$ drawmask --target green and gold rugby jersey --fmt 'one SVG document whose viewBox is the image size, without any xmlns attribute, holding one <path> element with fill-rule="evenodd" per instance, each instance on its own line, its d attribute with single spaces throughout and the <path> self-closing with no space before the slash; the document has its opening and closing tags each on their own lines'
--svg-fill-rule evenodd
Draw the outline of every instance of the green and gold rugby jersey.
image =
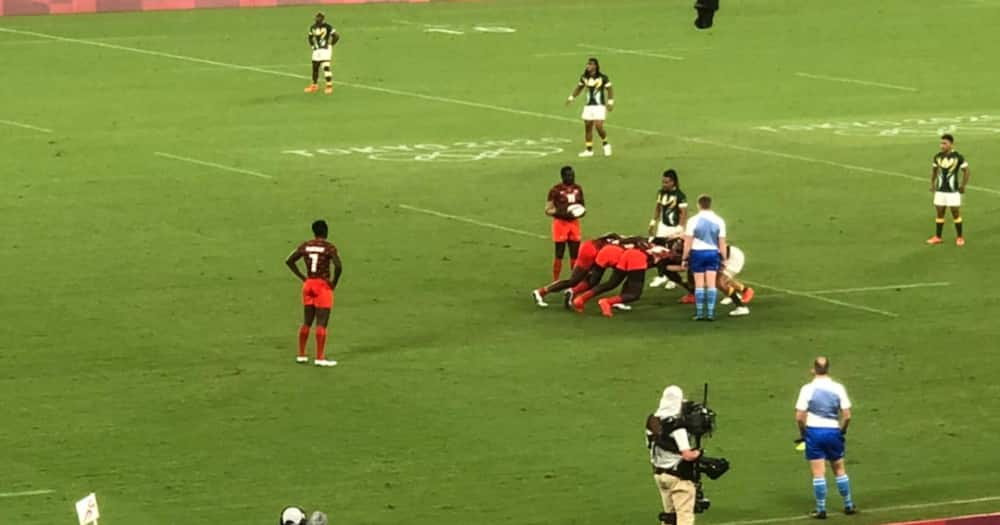
<svg viewBox="0 0 1000 525">
<path fill-rule="evenodd" d="M 940 152 L 933 157 L 933 167 L 937 169 L 937 175 L 935 185 L 935 190 L 939 192 L 955 193 L 959 191 L 960 184 L 959 175 L 962 169 L 968 168 L 968 163 L 961 154 L 954 150 L 948 153 Z"/>
<path fill-rule="evenodd" d="M 657 201 L 661 208 L 662 215 L 661 222 L 665 225 L 671 227 L 681 226 L 680 221 L 680 208 L 687 208 L 687 202 L 685 194 L 679 189 L 668 191 L 661 189 L 658 193 Z"/>
<path fill-rule="evenodd" d="M 332 35 L 337 31 L 329 24 L 324 22 L 322 23 L 315 23 L 309 28 L 308 39 L 311 46 L 315 49 L 326 49 L 330 48 L 332 44 L 331 41 Z"/>
<path fill-rule="evenodd" d="M 585 71 L 580 77 L 578 85 L 587 89 L 587 100 L 586 105 L 606 105 L 607 101 L 606 91 L 608 87 L 611 87 L 611 82 L 608 76 L 603 74 L 598 74 L 590 77 Z"/>
</svg>

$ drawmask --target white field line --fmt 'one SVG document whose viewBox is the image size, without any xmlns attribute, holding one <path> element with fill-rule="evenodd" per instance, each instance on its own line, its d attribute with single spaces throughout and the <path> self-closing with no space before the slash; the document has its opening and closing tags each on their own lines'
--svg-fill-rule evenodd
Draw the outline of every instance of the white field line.
<svg viewBox="0 0 1000 525">
<path fill-rule="evenodd" d="M 812 299 L 848 308 L 867 312 L 893 318 L 900 317 L 896 313 L 838 300 L 833 299 L 812 293 L 791 290 L 770 285 L 763 283 L 744 280 L 745 283 L 758 287 L 794 296 L 811 298 Z"/>
<path fill-rule="evenodd" d="M 0 492 L 0 498 L 14 498 L 35 496 L 44 495 L 55 493 L 55 490 L 49 489 L 42 489 L 40 490 L 36 490 L 13 492 Z"/>
<path fill-rule="evenodd" d="M 939 507 L 971 504 L 1000 501 L 1000 496 L 991 496 L 979 498 L 959 500 L 954 500 L 926 503 L 900 505 L 870 508 L 863 508 L 861 513 L 878 513 Z M 786 517 L 725 522 L 717 525 L 756 525 L 805 520 L 813 519 L 807 515 L 799 515 Z"/>
<path fill-rule="evenodd" d="M 432 210 L 416 207 L 404 204 L 399 204 L 400 208 L 415 212 L 434 216 L 450 220 L 476 225 L 482 227 L 498 230 L 538 239 L 549 239 L 546 236 L 523 230 L 516 229 L 492 223 L 480 221 L 472 218 L 449 214 Z"/>
<path fill-rule="evenodd" d="M 36 126 L 20 122 L 0 119 L 0 124 L 36 131 L 44 133 L 53 133 L 54 131 L 50 129 Z"/>
<path fill-rule="evenodd" d="M 433 33 L 439 33 L 455 35 L 462 35 L 466 34 L 462 31 L 443 28 L 437 27 L 429 27 L 424 29 L 424 32 Z"/>
<path fill-rule="evenodd" d="M 231 172 L 245 174 L 271 180 L 272 176 L 263 173 L 206 161 L 160 152 L 153 152 L 156 156 L 194 164 L 218 169 Z"/>
<path fill-rule="evenodd" d="M 714 146 L 721 148 L 747 152 L 836 167 L 851 171 L 879 174 L 927 182 L 927 177 L 920 177 L 904 173 L 847 164 L 817 158 L 712 141 L 706 139 L 668 135 L 659 131 L 615 125 L 610 127 L 639 134 L 672 138 L 676 140 Z M 113 49 L 151 56 L 156 56 L 189 62 L 302 80 L 310 80 L 308 76 L 299 74 L 223 62 L 106 43 L 47 34 L 0 27 L 0 32 L 47 38 L 52 40 Z M 457 105 L 577 124 L 579 119 L 564 116 L 505 107 L 458 99 L 448 98 L 368 85 L 335 81 L 336 84 L 364 90 Z M 968 189 L 1000 195 L 1000 190 L 969 185 Z"/>
<path fill-rule="evenodd" d="M 862 85 L 913 92 L 918 92 L 916 88 L 876 82 L 854 79 L 821 75 L 817 75 L 801 72 L 796 72 L 795 76 L 806 78 Z"/>
<path fill-rule="evenodd" d="M 643 50 L 625 49 L 585 44 L 577 44 L 578 48 L 597 50 L 622 54 L 628 54 L 640 56 L 680 61 L 685 60 L 684 57 L 659 53 L 653 53 Z"/>
<path fill-rule="evenodd" d="M 823 290 L 809 291 L 808 293 L 820 295 L 850 293 L 857 293 L 874 291 L 895 290 L 934 287 L 943 287 L 950 286 L 951 282 L 935 282 L 933 283 L 917 283 L 879 286 Z"/>
</svg>

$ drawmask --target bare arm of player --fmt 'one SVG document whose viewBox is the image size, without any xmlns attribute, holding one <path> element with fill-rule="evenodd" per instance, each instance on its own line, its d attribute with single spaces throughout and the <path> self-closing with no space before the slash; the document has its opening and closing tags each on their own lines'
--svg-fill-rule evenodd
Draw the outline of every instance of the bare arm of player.
<svg viewBox="0 0 1000 525">
<path fill-rule="evenodd" d="M 566 102 L 567 107 L 582 91 L 584 86 L 582 84 L 578 84 L 575 88 L 572 93 L 568 98 Z"/>
<path fill-rule="evenodd" d="M 335 252 L 330 255 L 331 262 L 334 266 L 334 275 L 332 280 L 330 283 L 331 289 L 335 290 L 338 284 L 342 274 L 343 268 L 342 262 L 340 258 L 338 253 Z"/>
<path fill-rule="evenodd" d="M 682 268 L 686 268 L 688 264 L 688 261 L 692 247 L 693 241 L 693 235 L 685 235 L 684 240 L 684 246 L 682 258 Z"/>
<path fill-rule="evenodd" d="M 687 220 L 687 207 L 688 206 L 684 205 L 678 207 L 679 211 L 679 220 L 678 224 L 686 224 Z"/>
<path fill-rule="evenodd" d="M 654 211 L 654 212 L 650 221 L 648 231 L 648 236 L 655 236 L 657 227 L 662 211 L 662 206 L 658 198 Z"/>
<path fill-rule="evenodd" d="M 795 418 L 800 434 L 800 436 L 804 438 L 806 429 L 806 424 L 807 412 L 802 410 L 796 410 Z"/>
<path fill-rule="evenodd" d="M 612 111 L 614 107 L 614 90 L 612 86 L 608 84 L 607 91 L 608 98 L 607 101 L 607 110 Z"/>
<path fill-rule="evenodd" d="M 938 171 L 938 167 L 934 166 L 933 168 L 932 166 L 931 179 L 931 183 L 930 190 L 932 193 L 935 192 L 935 187 L 937 176 Z"/>
<path fill-rule="evenodd" d="M 545 208 L 545 214 L 549 216 L 556 216 L 557 210 L 555 204 L 552 200 L 547 200 Z"/>
<path fill-rule="evenodd" d="M 718 240 L 719 244 L 719 250 L 721 261 L 722 267 L 726 266 L 728 259 L 728 250 L 726 238 L 721 235 Z"/>
<path fill-rule="evenodd" d="M 288 267 L 303 283 L 306 279 L 306 277 L 301 271 L 296 262 L 302 257 L 302 254 L 297 250 L 288 256 L 285 262 Z"/>
<path fill-rule="evenodd" d="M 971 175 L 969 168 L 966 167 L 962 169 L 963 173 L 963 177 L 962 182 L 959 189 L 959 192 L 964 194 Z"/>
<path fill-rule="evenodd" d="M 840 429 L 842 434 L 846 434 L 848 429 L 851 418 L 851 409 L 841 409 L 841 425 Z"/>
<path fill-rule="evenodd" d="M 340 40 L 340 34 L 337 32 L 332 32 L 330 36 L 330 46 L 332 47 L 336 45 Z"/>
</svg>

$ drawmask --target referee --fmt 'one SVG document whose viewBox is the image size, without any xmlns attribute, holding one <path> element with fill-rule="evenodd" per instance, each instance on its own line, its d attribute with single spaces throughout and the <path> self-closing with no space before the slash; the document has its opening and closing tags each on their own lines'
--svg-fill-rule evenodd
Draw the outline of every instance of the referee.
<svg viewBox="0 0 1000 525">
<path fill-rule="evenodd" d="M 697 200 L 699 212 L 687 221 L 683 257 L 683 264 L 689 267 L 694 279 L 696 307 L 696 314 L 693 319 L 697 321 L 714 321 L 715 308 L 717 297 L 717 275 L 721 267 L 725 266 L 728 251 L 726 243 L 726 222 L 712 211 L 712 198 L 704 193 Z"/>
<path fill-rule="evenodd" d="M 845 465 L 845 437 L 851 417 L 851 404 L 844 386 L 828 376 L 830 365 L 828 358 L 820 356 L 814 360 L 812 372 L 815 378 L 801 388 L 796 405 L 796 419 L 801 438 L 805 444 L 805 455 L 810 464 L 817 509 L 810 515 L 817 519 L 827 519 L 826 507 L 827 485 L 825 474 L 825 463 L 829 461 L 836 476 L 837 487 L 844 501 L 844 513 L 850 515 L 858 512 L 852 500 L 850 484 Z"/>
</svg>

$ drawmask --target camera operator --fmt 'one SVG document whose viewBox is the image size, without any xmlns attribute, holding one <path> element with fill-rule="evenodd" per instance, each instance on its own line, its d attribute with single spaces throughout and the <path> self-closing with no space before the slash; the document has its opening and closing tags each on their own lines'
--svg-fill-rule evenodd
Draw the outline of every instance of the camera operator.
<svg viewBox="0 0 1000 525">
<path fill-rule="evenodd" d="M 677 386 L 671 385 L 665 389 L 656 412 L 647 418 L 646 427 L 647 444 L 650 450 L 650 460 L 653 468 L 654 478 L 662 499 L 663 513 L 659 514 L 662 525 L 693 525 L 694 519 L 696 494 L 697 462 L 702 452 L 692 448 L 687 430 L 681 426 L 682 420 L 683 391 Z"/>
</svg>

